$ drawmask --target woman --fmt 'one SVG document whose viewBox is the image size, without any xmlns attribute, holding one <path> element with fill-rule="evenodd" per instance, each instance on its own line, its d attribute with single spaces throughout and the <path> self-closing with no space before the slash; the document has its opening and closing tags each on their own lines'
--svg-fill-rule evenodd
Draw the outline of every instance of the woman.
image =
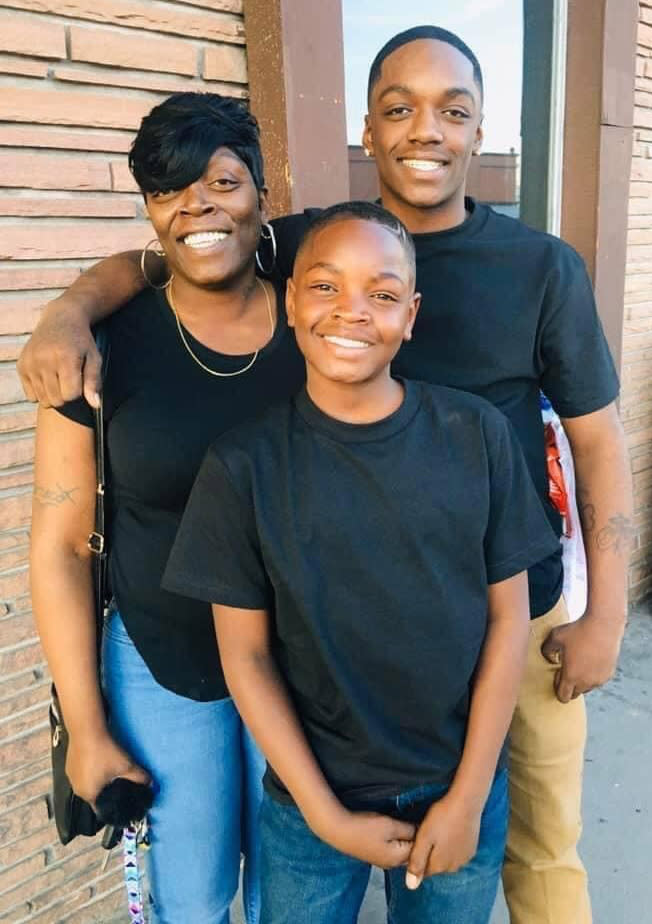
<svg viewBox="0 0 652 924">
<path fill-rule="evenodd" d="M 95 477 L 92 412 L 83 400 L 38 413 L 32 544 L 32 594 L 36 619 L 70 733 L 67 770 L 76 793 L 92 802 L 103 785 L 118 776 L 153 783 L 156 795 L 150 818 L 152 848 L 149 854 L 152 901 L 158 924 L 226 922 L 237 886 L 241 849 L 245 856 L 245 911 L 249 924 L 259 920 L 259 888 L 256 858 L 256 822 L 263 763 L 228 696 L 220 666 L 209 607 L 160 590 L 160 579 L 188 495 L 206 448 L 223 430 L 297 390 L 304 378 L 303 364 L 286 323 L 282 292 L 255 275 L 257 249 L 266 217 L 266 195 L 257 124 L 241 105 L 213 94 L 186 93 L 170 97 L 144 119 L 130 153 L 130 165 L 171 274 L 165 289 L 144 291 L 109 320 L 110 358 L 104 389 L 109 475 L 109 573 L 114 602 L 103 633 L 102 678 L 109 719 L 105 713 L 97 674 L 88 535 L 93 528 Z"/>
</svg>

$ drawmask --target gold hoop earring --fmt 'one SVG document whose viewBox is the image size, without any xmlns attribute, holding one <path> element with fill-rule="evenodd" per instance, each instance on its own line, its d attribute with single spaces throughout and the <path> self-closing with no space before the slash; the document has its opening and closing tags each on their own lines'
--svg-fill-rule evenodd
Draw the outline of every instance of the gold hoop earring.
<svg viewBox="0 0 652 924">
<path fill-rule="evenodd" d="M 268 276 L 274 269 L 276 264 L 277 244 L 273 226 L 268 222 L 262 224 L 261 231 L 261 240 L 267 241 L 271 242 L 272 254 L 272 258 L 270 266 L 266 268 L 263 265 L 257 249 L 255 256 L 256 263 L 261 273 Z"/>
<path fill-rule="evenodd" d="M 146 272 L 145 265 L 146 254 L 151 245 L 156 243 L 160 245 L 157 237 L 149 241 L 142 250 L 140 261 L 140 267 L 142 275 L 146 282 L 151 288 L 158 289 L 165 289 L 169 285 L 173 278 L 173 274 L 171 274 L 169 279 L 163 284 L 156 285 L 152 283 Z M 164 257 L 165 253 L 162 249 L 158 250 L 152 250 L 160 257 Z"/>
<path fill-rule="evenodd" d="M 363 149 L 365 157 L 369 158 L 373 155 L 371 155 L 371 151 L 365 146 Z"/>
</svg>

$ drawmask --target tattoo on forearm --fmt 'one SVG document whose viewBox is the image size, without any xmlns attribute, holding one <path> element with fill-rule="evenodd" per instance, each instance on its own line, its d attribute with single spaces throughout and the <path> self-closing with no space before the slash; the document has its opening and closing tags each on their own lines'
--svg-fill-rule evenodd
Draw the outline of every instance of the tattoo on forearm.
<svg viewBox="0 0 652 924">
<path fill-rule="evenodd" d="M 579 506 L 579 513 L 585 533 L 592 532 L 595 528 L 596 523 L 595 506 L 591 503 L 587 502 Z"/>
<path fill-rule="evenodd" d="M 595 506 L 592 502 L 590 493 L 586 488 L 579 484 L 576 485 L 576 496 L 578 511 L 582 525 L 582 528 L 585 535 L 593 531 L 596 525 L 596 513 Z"/>
<path fill-rule="evenodd" d="M 621 514 L 617 514 L 609 518 L 607 525 L 600 529 L 596 536 L 596 546 L 601 551 L 612 550 L 617 553 L 626 552 L 634 535 L 635 531 L 629 518 Z"/>
<path fill-rule="evenodd" d="M 34 496 L 38 503 L 44 506 L 58 506 L 66 502 L 75 503 L 73 496 L 80 488 L 74 487 L 68 489 L 63 488 L 58 482 L 54 488 L 47 488 L 41 485 L 36 484 L 34 487 Z"/>
</svg>

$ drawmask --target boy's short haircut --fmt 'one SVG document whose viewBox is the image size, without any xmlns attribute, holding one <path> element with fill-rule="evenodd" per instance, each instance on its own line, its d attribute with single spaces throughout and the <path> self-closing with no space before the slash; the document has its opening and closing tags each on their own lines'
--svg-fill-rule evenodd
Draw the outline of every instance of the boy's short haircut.
<svg viewBox="0 0 652 924">
<path fill-rule="evenodd" d="M 297 251 L 297 259 L 316 233 L 326 227 L 339 221 L 350 219 L 373 222 L 384 227 L 398 239 L 404 251 L 410 272 L 411 278 L 414 282 L 416 271 L 416 259 L 414 243 L 410 234 L 404 224 L 394 215 L 378 204 L 367 201 L 357 200 L 335 204 L 321 211 L 309 226 L 302 238 Z"/>
<path fill-rule="evenodd" d="M 227 147 L 246 165 L 258 190 L 265 186 L 263 161 L 257 120 L 240 101 L 214 93 L 182 92 L 173 94 L 155 107 L 144 117 L 129 152 L 129 167 L 142 193 L 163 193 L 184 188 L 197 181 L 203 174 L 211 157 L 219 147 Z"/>
<path fill-rule="evenodd" d="M 429 25 L 425 25 L 411 28 L 396 35 L 387 42 L 379 51 L 373 61 L 370 69 L 368 83 L 368 102 L 370 101 L 373 88 L 380 77 L 383 62 L 389 55 L 402 46 L 421 39 L 429 39 L 439 41 L 452 46 L 458 50 L 469 60 L 473 67 L 473 76 L 480 90 L 481 99 L 484 94 L 484 87 L 482 70 L 479 62 L 475 54 L 465 42 L 455 34 L 440 27 Z"/>
</svg>

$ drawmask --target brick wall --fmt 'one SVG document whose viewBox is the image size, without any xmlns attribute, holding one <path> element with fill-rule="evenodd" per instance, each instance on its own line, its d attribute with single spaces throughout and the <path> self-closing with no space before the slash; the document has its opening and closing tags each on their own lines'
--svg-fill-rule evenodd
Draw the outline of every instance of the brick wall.
<svg viewBox="0 0 652 924">
<path fill-rule="evenodd" d="M 652 591 L 652 391 L 649 386 L 652 375 L 652 2 L 644 0 L 639 5 L 639 18 L 635 100 L 634 144 L 630 192 L 628 248 L 623 339 L 621 411 L 629 445 L 634 477 L 636 535 L 630 572 L 630 596 L 633 603 Z"/>
<path fill-rule="evenodd" d="M 82 269 L 100 257 L 120 249 L 138 247 L 152 236 L 124 156 L 142 115 L 169 93 L 182 89 L 208 89 L 244 98 L 247 92 L 242 0 L 9 0 L 0 3 L 0 921 L 73 924 L 107 919 L 112 908 L 123 903 L 121 875 L 115 860 L 102 872 L 104 853 L 86 838 L 62 849 L 49 819 L 49 764 L 46 713 L 48 675 L 34 631 L 28 593 L 27 554 L 31 494 L 34 409 L 24 401 L 14 362 L 44 303 L 72 281 Z"/>
</svg>

